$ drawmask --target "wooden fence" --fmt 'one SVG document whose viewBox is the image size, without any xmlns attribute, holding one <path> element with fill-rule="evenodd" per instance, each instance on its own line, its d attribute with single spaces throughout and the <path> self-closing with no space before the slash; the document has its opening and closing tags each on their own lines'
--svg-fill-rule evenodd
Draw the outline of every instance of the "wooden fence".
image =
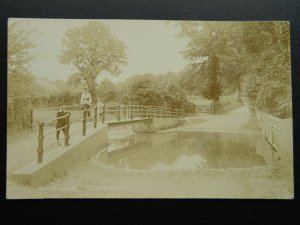
<svg viewBox="0 0 300 225">
<path fill-rule="evenodd" d="M 277 153 L 282 157 L 289 157 L 289 159 L 293 152 L 292 125 L 292 120 L 291 118 L 283 119 L 278 118 L 262 112 L 256 111 L 256 117 L 258 124 L 261 129 L 262 134 L 268 142 L 273 149 L 275 153 Z"/>
<path fill-rule="evenodd" d="M 195 105 L 195 112 L 198 113 L 214 113 L 214 109 L 213 104 L 209 104 L 211 105 Z"/>
</svg>

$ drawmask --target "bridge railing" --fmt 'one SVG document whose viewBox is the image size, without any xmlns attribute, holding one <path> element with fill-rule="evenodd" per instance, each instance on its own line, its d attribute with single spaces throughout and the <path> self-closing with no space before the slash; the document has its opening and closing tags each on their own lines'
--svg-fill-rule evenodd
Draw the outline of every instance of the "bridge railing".
<svg viewBox="0 0 300 225">
<path fill-rule="evenodd" d="M 69 144 L 70 137 L 78 133 L 82 132 L 83 135 L 85 135 L 87 126 L 91 126 L 91 121 L 87 121 L 86 115 L 87 111 L 85 108 L 85 110 L 71 113 L 67 113 L 66 115 L 59 117 L 53 117 L 49 119 L 43 121 L 38 124 L 38 150 L 37 148 L 38 156 L 38 163 L 43 163 L 43 156 L 44 152 L 47 152 L 59 145 L 60 145 L 60 139 L 55 139 L 60 135 L 64 135 L 64 146 L 68 146 Z M 59 120 L 63 120 L 63 126 L 57 127 L 55 123 Z M 71 124 L 72 126 L 72 130 L 70 130 Z"/>
<path fill-rule="evenodd" d="M 38 135 L 38 141 L 37 154 L 38 152 L 37 163 L 43 163 L 43 154 L 61 144 L 57 138 L 61 132 L 64 136 L 64 146 L 69 146 L 70 142 L 70 137 L 77 135 L 81 133 L 82 137 L 86 135 L 87 131 L 90 127 L 97 128 L 98 122 L 106 123 L 115 122 L 119 122 L 157 118 L 179 118 L 183 117 L 183 110 L 179 109 L 174 109 L 154 106 L 132 105 L 115 105 L 107 104 L 100 108 L 94 107 L 90 109 L 82 109 L 81 106 L 65 106 L 66 111 L 66 115 L 60 117 L 56 117 L 56 112 L 52 110 L 57 110 L 58 107 L 43 109 L 38 109 L 41 111 L 46 112 L 46 116 L 34 126 L 32 122 L 32 127 L 37 127 Z M 64 120 L 62 128 L 55 126 L 58 120 Z M 34 116 L 30 120 L 35 121 Z"/>
<path fill-rule="evenodd" d="M 31 130 L 38 128 L 39 124 L 40 123 L 46 121 L 44 120 L 52 119 L 53 117 L 59 109 L 59 107 L 50 107 L 48 108 L 43 108 L 31 109 L 30 114 L 30 124 Z M 80 105 L 74 105 L 70 106 L 64 106 L 65 110 L 71 112 L 71 113 L 80 111 L 81 109 L 82 111 L 82 106 Z M 54 124 L 49 123 L 48 125 L 52 125 Z M 53 122 L 55 122 L 54 120 Z M 48 124 L 44 124 L 46 125 Z"/>
</svg>

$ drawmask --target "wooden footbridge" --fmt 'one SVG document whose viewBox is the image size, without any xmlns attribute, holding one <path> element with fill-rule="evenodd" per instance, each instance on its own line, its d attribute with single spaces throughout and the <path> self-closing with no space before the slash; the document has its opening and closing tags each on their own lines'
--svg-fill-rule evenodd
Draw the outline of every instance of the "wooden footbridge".
<svg viewBox="0 0 300 225">
<path fill-rule="evenodd" d="M 92 132 L 92 129 L 96 129 L 98 124 L 107 124 L 109 127 L 149 121 L 150 123 L 153 118 L 183 118 L 183 110 L 179 109 L 153 106 L 133 105 L 119 105 L 107 104 L 101 108 L 93 107 L 90 109 L 84 109 L 79 105 L 69 106 L 65 106 L 65 111 L 71 113 L 64 116 L 57 118 L 56 113 L 59 108 L 58 107 L 37 109 L 31 110 L 31 128 L 37 131 L 37 140 L 38 138 L 37 149 L 38 156 L 37 163 L 43 163 L 43 153 L 57 147 L 61 143 L 55 139 L 56 133 L 61 131 L 65 134 L 63 140 L 65 146 L 69 146 L 70 139 L 79 135 L 84 137 L 89 131 Z M 57 120 L 63 118 L 66 120 L 65 126 L 56 129 L 55 126 Z"/>
</svg>

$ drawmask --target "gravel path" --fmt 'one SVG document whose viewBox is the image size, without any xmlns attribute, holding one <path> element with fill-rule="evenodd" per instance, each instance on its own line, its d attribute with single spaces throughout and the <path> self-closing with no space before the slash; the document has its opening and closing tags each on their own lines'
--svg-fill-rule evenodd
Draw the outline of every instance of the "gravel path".
<svg viewBox="0 0 300 225">
<path fill-rule="evenodd" d="M 249 121 L 251 116 L 249 111 L 246 106 L 241 106 L 237 108 L 226 113 L 220 115 L 199 113 L 198 115 L 190 117 L 185 118 L 186 123 L 182 126 L 172 129 L 166 131 L 174 131 L 178 130 L 183 131 L 200 131 L 223 132 L 249 132 L 251 131 L 245 128 L 246 125 Z"/>
</svg>

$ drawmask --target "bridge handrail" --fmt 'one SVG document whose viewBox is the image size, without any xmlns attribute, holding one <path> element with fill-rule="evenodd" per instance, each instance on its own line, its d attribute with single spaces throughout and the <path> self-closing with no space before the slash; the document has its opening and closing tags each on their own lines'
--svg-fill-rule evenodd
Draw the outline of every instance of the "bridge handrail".
<svg viewBox="0 0 300 225">
<path fill-rule="evenodd" d="M 65 134 L 64 141 L 64 145 L 68 147 L 70 137 L 82 131 L 82 136 L 86 136 L 87 127 L 94 126 L 92 127 L 97 128 L 97 124 L 100 120 L 103 123 L 111 121 L 113 116 L 113 121 L 122 122 L 122 121 L 126 122 L 127 121 L 157 118 L 178 118 L 183 117 L 183 110 L 181 109 L 155 106 L 135 105 L 127 105 L 109 104 L 103 105 L 101 112 L 96 106 L 89 109 L 85 109 L 77 111 L 79 112 L 67 113 L 66 115 L 58 117 L 54 116 L 51 118 L 41 121 L 38 125 L 38 149 L 37 147 L 38 157 L 37 162 L 42 164 L 43 160 L 43 152 L 57 146 L 55 142 L 45 146 L 44 138 L 49 136 L 54 133 L 61 131 Z M 59 119 L 65 119 L 65 124 L 61 127 L 49 128 L 45 129 L 45 125 L 47 124 L 51 125 L 51 122 L 57 121 Z M 79 126 L 74 131 L 74 128 L 70 135 L 70 127 L 75 128 L 73 127 Z M 58 109 L 58 107 L 54 107 L 45 109 L 43 110 L 54 109 Z M 67 109 L 75 106 L 65 106 Z M 89 111 L 91 119 L 87 117 Z M 70 119 L 74 119 L 74 115 L 77 116 L 74 121 Z M 78 117 L 78 115 L 82 114 L 81 118 Z M 106 115 L 107 112 L 110 115 Z M 31 118 L 31 122 L 34 120 Z"/>
<path fill-rule="evenodd" d="M 60 108 L 57 106 L 55 107 L 41 108 L 33 108 L 34 111 L 45 110 L 55 110 L 56 108 L 56 110 Z M 80 105 L 72 105 L 68 106 L 64 106 L 66 109 L 76 107 L 83 107 Z"/>
</svg>

